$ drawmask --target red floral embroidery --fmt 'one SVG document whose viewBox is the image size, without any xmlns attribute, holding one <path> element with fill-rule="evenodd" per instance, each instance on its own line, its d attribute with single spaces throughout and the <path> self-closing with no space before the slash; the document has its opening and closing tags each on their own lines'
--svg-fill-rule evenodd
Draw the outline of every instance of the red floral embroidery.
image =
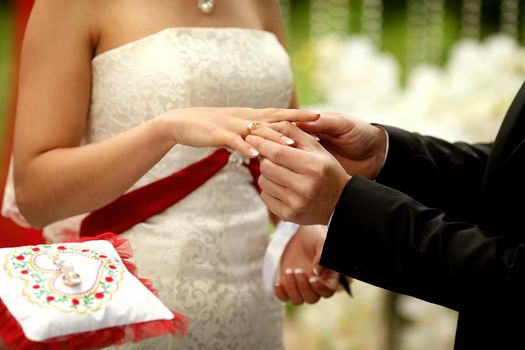
<svg viewBox="0 0 525 350">
<path fill-rule="evenodd" d="M 124 266 L 120 265 L 120 262 L 111 255 L 95 248 L 61 245 L 53 246 L 49 245 L 39 246 L 29 246 L 16 248 L 8 260 L 8 270 L 14 272 L 13 276 L 16 276 L 26 282 L 26 296 L 28 300 L 38 305 L 46 307 L 51 306 L 62 312 L 68 312 L 72 311 L 82 313 L 87 310 L 97 310 L 111 299 L 111 295 L 117 291 L 123 278 Z M 47 264 L 39 265 L 46 259 L 36 259 L 34 258 L 53 251 L 68 255 L 78 254 L 83 259 L 91 259 L 85 263 L 92 264 L 93 271 L 97 270 L 97 276 L 94 275 L 93 286 L 74 295 L 67 295 L 61 283 L 57 283 L 60 271 L 55 269 L 48 270 Z"/>
</svg>

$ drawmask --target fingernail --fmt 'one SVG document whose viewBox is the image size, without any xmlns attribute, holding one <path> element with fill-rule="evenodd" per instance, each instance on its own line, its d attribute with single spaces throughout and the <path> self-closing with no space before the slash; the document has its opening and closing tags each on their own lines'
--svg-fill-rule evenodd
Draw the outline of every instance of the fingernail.
<svg viewBox="0 0 525 350">
<path fill-rule="evenodd" d="M 281 136 L 281 140 L 287 144 L 289 145 L 293 145 L 295 142 L 295 141 L 285 136 Z"/>
<path fill-rule="evenodd" d="M 285 271 L 286 274 L 292 274 L 293 272 L 294 271 L 290 268 L 287 268 Z"/>
<path fill-rule="evenodd" d="M 319 276 L 319 272 L 317 267 L 314 267 L 313 270 L 313 274 L 317 276 Z"/>
<path fill-rule="evenodd" d="M 280 287 L 280 283 L 276 283 L 275 282 L 274 287 Z"/>
<path fill-rule="evenodd" d="M 310 283 L 316 283 L 317 282 L 317 278 L 315 277 L 311 277 L 309 280 Z"/>
<path fill-rule="evenodd" d="M 302 269 L 301 268 L 297 268 L 296 270 L 295 268 L 295 274 L 303 274 L 304 273 Z"/>
<path fill-rule="evenodd" d="M 259 156 L 259 152 L 253 148 L 250 148 L 249 151 L 252 156 L 252 157 L 256 157 Z"/>
</svg>

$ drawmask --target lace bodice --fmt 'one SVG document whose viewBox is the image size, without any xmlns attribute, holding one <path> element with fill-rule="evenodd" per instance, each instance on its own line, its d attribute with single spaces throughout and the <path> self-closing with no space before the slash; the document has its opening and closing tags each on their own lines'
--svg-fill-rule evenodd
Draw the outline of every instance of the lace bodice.
<svg viewBox="0 0 525 350">
<path fill-rule="evenodd" d="M 190 317 L 190 331 L 182 342 L 171 338 L 148 341 L 140 346 L 146 349 L 165 349 L 174 346 L 179 349 L 281 349 L 283 307 L 274 297 L 263 292 L 261 277 L 262 261 L 267 242 L 266 230 L 268 222 L 267 211 L 253 185 L 250 172 L 243 166 L 231 161 L 220 172 L 190 195 L 164 212 L 134 227 L 124 234 L 134 247 L 136 262 L 144 275 L 153 280 L 163 302 Z M 158 33 L 101 54 L 92 60 L 92 93 L 90 113 L 84 141 L 90 143 L 106 139 L 171 109 L 189 107 L 220 107 L 235 106 L 259 108 L 266 107 L 288 108 L 291 99 L 292 81 L 288 56 L 273 34 L 265 31 L 233 28 L 168 28 Z M 214 151 L 177 145 L 154 167 L 132 187 L 139 187 L 166 176 L 203 158 Z"/>
<path fill-rule="evenodd" d="M 292 82 L 288 56 L 272 33 L 258 30 L 235 28 L 168 28 L 158 33 L 106 52 L 94 58 L 92 63 L 93 85 L 90 115 L 85 137 L 87 142 L 99 141 L 144 122 L 152 117 L 172 109 L 190 107 L 246 107 L 259 108 L 274 107 L 287 108 L 290 102 L 292 90 Z M 177 146 L 133 187 L 141 186 L 193 163 L 212 151 L 181 146 Z"/>
</svg>

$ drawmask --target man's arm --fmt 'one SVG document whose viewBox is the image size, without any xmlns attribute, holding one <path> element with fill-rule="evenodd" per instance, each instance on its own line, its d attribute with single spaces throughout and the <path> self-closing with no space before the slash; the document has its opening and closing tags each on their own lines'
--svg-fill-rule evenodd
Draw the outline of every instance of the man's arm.
<svg viewBox="0 0 525 350">
<path fill-rule="evenodd" d="M 485 232 L 471 221 L 445 215 L 443 211 L 429 207 L 396 190 L 356 175 L 350 178 L 340 164 L 310 136 L 299 131 L 289 124 L 278 124 L 277 128 L 297 142 L 297 149 L 281 145 L 255 137 L 248 137 L 246 141 L 259 150 L 262 156 L 260 185 L 263 191 L 261 196 L 271 210 L 286 220 L 309 224 L 327 224 L 333 212 L 321 262 L 327 267 L 357 279 L 389 289 L 457 309 L 470 302 L 486 298 L 507 298 L 509 294 L 525 292 L 525 245 L 510 232 Z"/>
<path fill-rule="evenodd" d="M 512 236 L 491 232 L 490 236 L 478 226 L 447 216 L 440 210 L 427 207 L 402 193 L 361 177 L 353 177 L 342 192 L 331 222 L 321 258 L 322 265 L 352 277 L 383 288 L 410 295 L 454 309 L 459 309 L 470 302 L 491 298 L 504 298 L 515 293 L 523 293 L 525 289 L 525 244 Z"/>
<path fill-rule="evenodd" d="M 464 220 L 475 219 L 474 215 L 480 196 L 486 165 L 491 148 L 491 144 L 482 144 L 472 145 L 460 142 L 452 143 L 436 138 L 409 132 L 393 127 L 385 126 L 389 136 L 389 147 L 388 156 L 384 166 L 376 179 L 377 182 L 398 190 L 408 195 L 427 206 L 439 208 L 448 214 Z"/>
</svg>

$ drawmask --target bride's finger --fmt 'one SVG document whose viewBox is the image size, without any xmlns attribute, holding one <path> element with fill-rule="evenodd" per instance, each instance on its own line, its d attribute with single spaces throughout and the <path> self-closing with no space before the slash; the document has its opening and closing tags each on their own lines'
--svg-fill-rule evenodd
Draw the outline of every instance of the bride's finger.
<svg viewBox="0 0 525 350">
<path fill-rule="evenodd" d="M 296 269 L 295 274 L 298 290 L 305 302 L 309 304 L 314 304 L 320 299 L 321 295 L 320 295 L 314 291 L 309 282 L 308 278 L 304 272 L 300 269 Z"/>
<path fill-rule="evenodd" d="M 274 286 L 274 292 L 277 298 L 282 301 L 285 302 L 289 301 L 289 298 L 285 290 L 283 285 L 280 283 L 276 283 Z"/>
<path fill-rule="evenodd" d="M 285 145 L 291 145 L 295 144 L 295 141 L 279 132 L 271 128 L 264 123 L 256 122 L 248 122 L 247 126 L 247 130 L 249 135 L 255 135 L 269 140 L 275 142 Z"/>
<path fill-rule="evenodd" d="M 282 279 L 284 286 L 286 292 L 292 304 L 297 306 L 303 304 L 304 300 L 298 290 L 297 284 L 295 278 L 294 272 L 291 268 L 287 268 Z"/>
<path fill-rule="evenodd" d="M 285 145 L 292 145 L 296 142 L 290 138 L 274 128 L 270 127 L 270 124 L 253 120 L 245 120 L 238 118 L 234 117 L 228 119 L 224 125 L 225 129 L 233 132 L 243 137 L 247 137 L 249 135 L 253 135 L 258 136 L 277 143 Z"/>
<path fill-rule="evenodd" d="M 297 122 L 308 122 L 317 120 L 321 116 L 318 112 L 296 109 L 285 109 L 268 108 L 264 109 L 255 110 L 255 114 L 254 119 L 258 121 L 262 121 L 271 123 L 276 122 L 282 121 Z"/>
<path fill-rule="evenodd" d="M 292 109 L 267 108 L 263 109 L 241 108 L 232 108 L 227 111 L 232 115 L 238 118 L 246 120 L 251 120 L 270 123 L 280 121 L 285 121 L 296 122 L 300 121 L 304 122 L 315 121 L 320 117 L 320 113 L 306 110 Z"/>
<path fill-rule="evenodd" d="M 244 140 L 241 136 L 237 134 L 232 132 L 225 131 L 219 134 L 221 139 L 219 143 L 223 145 L 231 148 L 238 151 L 242 154 L 250 158 L 253 158 L 259 156 L 259 152 Z"/>
</svg>

